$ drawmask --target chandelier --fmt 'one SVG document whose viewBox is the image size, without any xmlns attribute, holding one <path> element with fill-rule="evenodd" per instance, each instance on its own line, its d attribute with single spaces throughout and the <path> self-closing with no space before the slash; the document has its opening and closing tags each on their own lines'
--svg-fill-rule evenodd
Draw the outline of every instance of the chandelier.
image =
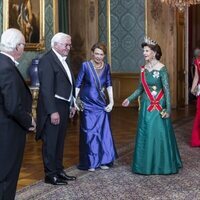
<svg viewBox="0 0 200 200">
<path fill-rule="evenodd" d="M 161 0 L 161 2 L 163 2 L 171 6 L 178 8 L 178 9 L 180 12 L 184 12 L 186 8 L 190 6 L 191 5 L 200 4 L 200 0 Z"/>
</svg>

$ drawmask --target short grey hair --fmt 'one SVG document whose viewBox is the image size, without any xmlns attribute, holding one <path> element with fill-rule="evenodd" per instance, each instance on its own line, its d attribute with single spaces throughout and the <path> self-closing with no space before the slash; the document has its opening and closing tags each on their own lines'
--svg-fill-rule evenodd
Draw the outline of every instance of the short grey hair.
<svg viewBox="0 0 200 200">
<path fill-rule="evenodd" d="M 199 48 L 195 48 L 194 53 L 194 57 L 199 57 L 200 55 L 200 49 Z"/>
<path fill-rule="evenodd" d="M 59 32 L 55 34 L 51 40 L 51 47 L 55 47 L 54 46 L 56 42 L 59 42 L 63 39 L 67 39 L 65 38 L 71 39 L 71 36 L 62 32 Z"/>
<path fill-rule="evenodd" d="M 0 46 L 0 50 L 4 52 L 11 52 L 16 48 L 17 44 L 19 44 L 24 37 L 22 33 L 22 32 L 17 29 L 13 28 L 10 28 L 6 30 L 2 33 L 1 38 Z"/>
</svg>

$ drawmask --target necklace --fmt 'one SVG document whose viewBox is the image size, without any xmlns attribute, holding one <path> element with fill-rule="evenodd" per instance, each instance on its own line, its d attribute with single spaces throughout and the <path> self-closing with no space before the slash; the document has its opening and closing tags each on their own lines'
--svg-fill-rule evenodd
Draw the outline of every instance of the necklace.
<svg viewBox="0 0 200 200">
<path fill-rule="evenodd" d="M 155 66 L 159 61 L 155 59 L 152 60 L 146 63 L 145 68 L 149 70 L 150 71 L 152 71 L 155 67 Z"/>
<path fill-rule="evenodd" d="M 95 69 L 99 70 L 103 68 L 104 67 L 104 63 L 103 62 L 99 65 L 101 66 L 97 66 L 94 62 L 95 61 L 91 61 Z"/>
</svg>

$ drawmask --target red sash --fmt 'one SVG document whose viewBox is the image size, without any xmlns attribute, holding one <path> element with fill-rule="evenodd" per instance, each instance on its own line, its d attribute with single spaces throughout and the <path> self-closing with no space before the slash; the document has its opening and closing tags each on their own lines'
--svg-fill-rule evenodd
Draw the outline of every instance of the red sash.
<svg viewBox="0 0 200 200">
<path fill-rule="evenodd" d="M 162 89 L 161 89 L 155 99 L 153 95 L 152 95 L 150 90 L 146 82 L 144 70 L 144 66 L 142 66 L 141 75 L 141 80 L 146 93 L 150 101 L 150 104 L 147 109 L 149 111 L 153 111 L 151 110 L 158 109 L 156 110 L 160 111 L 162 110 L 162 106 L 159 103 L 159 102 L 162 98 L 164 94 Z"/>
</svg>

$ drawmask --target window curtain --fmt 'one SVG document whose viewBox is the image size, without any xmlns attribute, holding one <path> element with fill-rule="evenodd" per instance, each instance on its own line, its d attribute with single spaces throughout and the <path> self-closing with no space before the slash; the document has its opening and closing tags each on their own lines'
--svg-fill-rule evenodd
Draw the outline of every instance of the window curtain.
<svg viewBox="0 0 200 200">
<path fill-rule="evenodd" d="M 68 0 L 59 0 L 58 3 L 58 11 L 59 27 L 59 32 L 69 33 L 69 28 L 68 24 L 69 26 L 68 19 Z"/>
</svg>

